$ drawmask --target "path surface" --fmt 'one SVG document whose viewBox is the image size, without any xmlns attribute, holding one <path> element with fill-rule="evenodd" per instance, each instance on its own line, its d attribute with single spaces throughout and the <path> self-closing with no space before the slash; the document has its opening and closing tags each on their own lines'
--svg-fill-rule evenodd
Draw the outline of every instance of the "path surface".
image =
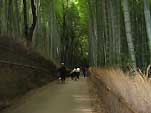
<svg viewBox="0 0 151 113">
<path fill-rule="evenodd" d="M 74 81 L 68 80 L 66 84 L 59 84 L 55 82 L 36 90 L 29 93 L 17 102 L 17 104 L 12 106 L 1 113 L 93 113 L 92 111 L 91 104 L 91 100 L 89 94 L 89 90 L 86 79 L 81 78 L 79 81 Z"/>
</svg>

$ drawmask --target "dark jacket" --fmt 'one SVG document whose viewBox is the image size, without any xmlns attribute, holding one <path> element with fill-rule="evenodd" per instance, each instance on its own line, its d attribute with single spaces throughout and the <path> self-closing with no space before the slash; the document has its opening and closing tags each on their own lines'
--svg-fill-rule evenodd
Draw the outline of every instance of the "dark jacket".
<svg viewBox="0 0 151 113">
<path fill-rule="evenodd" d="M 61 76 L 65 76 L 66 74 L 66 70 L 65 66 L 63 66 L 58 69 L 60 70 L 58 70 Z"/>
</svg>

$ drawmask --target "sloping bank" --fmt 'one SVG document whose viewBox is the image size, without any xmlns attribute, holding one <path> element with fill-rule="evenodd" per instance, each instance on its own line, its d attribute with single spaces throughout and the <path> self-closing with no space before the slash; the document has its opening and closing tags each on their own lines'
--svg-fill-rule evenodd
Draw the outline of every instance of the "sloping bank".
<svg viewBox="0 0 151 113">
<path fill-rule="evenodd" d="M 151 85 L 149 82 L 149 81 L 142 79 L 142 78 L 138 73 L 135 78 L 131 78 L 127 75 L 122 72 L 121 70 L 117 69 L 101 69 L 91 68 L 90 71 L 90 76 L 91 74 L 90 80 L 93 87 L 95 89 L 99 99 L 103 100 L 105 106 L 109 113 L 151 113 Z"/>
<path fill-rule="evenodd" d="M 21 45 L 9 38 L 3 37 L 4 38 L 0 38 L 0 109 L 1 109 L 11 104 L 10 103 L 9 101 L 16 97 L 24 94 L 31 89 L 39 87 L 55 79 L 56 79 L 55 73 L 56 67 L 53 63 L 48 60 L 47 60 L 41 56 L 37 53 L 26 49 Z"/>
</svg>

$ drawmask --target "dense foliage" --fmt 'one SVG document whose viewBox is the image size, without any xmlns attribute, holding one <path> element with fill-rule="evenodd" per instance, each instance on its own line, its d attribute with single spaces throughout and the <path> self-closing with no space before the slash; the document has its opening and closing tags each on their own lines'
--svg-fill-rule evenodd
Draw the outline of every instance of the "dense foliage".
<svg viewBox="0 0 151 113">
<path fill-rule="evenodd" d="M 135 70 L 136 68 L 137 67 L 142 68 L 146 68 L 147 65 L 151 62 L 150 57 L 151 52 L 150 51 L 151 46 L 150 48 L 151 42 L 150 44 L 151 36 L 151 27 L 150 8 L 149 1 L 147 0 L 109 0 L 111 1 L 103 0 L 99 0 L 91 1 L 93 0 L 88 0 L 89 2 L 89 15 L 90 17 L 89 22 L 90 26 L 89 30 L 90 34 L 90 59 L 92 65 L 99 66 L 119 66 L 132 64 L 131 65 Z"/>
<path fill-rule="evenodd" d="M 31 0 L 1 0 L 0 3 L 0 35 L 2 36 L 4 35 L 13 37 L 16 40 L 23 42 L 26 47 L 27 45 L 27 48 L 32 48 L 36 50 L 41 53 L 41 54 L 47 58 L 58 62 L 62 61 L 69 65 L 79 64 L 80 62 L 85 60 L 86 63 L 87 61 L 88 49 L 88 29 L 87 31 L 88 26 L 87 9 L 86 0 Z"/>
<path fill-rule="evenodd" d="M 89 63 L 94 66 L 119 66 L 131 64 L 132 67 L 136 69 L 136 67 L 145 68 L 151 61 L 151 27 L 150 4 L 150 0 L 109 0 L 111 1 L 103 0 L 38 0 L 0 0 L 0 35 L 5 35 L 13 37 L 14 39 L 23 42 L 28 48 L 32 48 L 31 47 L 39 52 L 48 59 L 55 61 L 61 62 L 65 62 L 67 65 L 84 64 L 88 62 L 88 56 L 89 58 Z"/>
</svg>

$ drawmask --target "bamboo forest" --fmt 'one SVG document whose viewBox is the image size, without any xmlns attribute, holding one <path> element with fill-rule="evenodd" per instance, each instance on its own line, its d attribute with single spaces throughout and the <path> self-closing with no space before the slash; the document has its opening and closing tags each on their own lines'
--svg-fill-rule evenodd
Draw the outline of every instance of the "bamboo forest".
<svg viewBox="0 0 151 113">
<path fill-rule="evenodd" d="M 151 30 L 151 0 L 0 0 L 0 113 L 151 113 Z"/>
</svg>

